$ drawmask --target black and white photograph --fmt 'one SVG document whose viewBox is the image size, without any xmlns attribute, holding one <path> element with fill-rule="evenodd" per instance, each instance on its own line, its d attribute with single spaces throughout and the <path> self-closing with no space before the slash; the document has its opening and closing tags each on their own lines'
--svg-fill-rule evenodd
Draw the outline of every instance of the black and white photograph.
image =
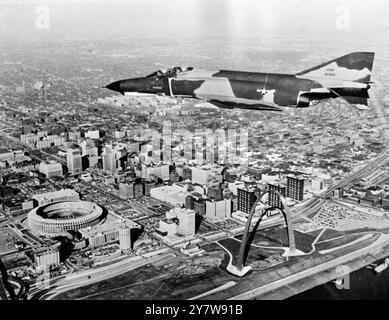
<svg viewBox="0 0 389 320">
<path fill-rule="evenodd" d="M 30 301 L 124 301 L 146 319 L 187 319 L 201 316 L 248 319 L 248 310 L 258 312 L 259 306 L 245 300 L 388 300 L 389 292 L 389 2 L 381 0 L 1 0 L 0 11 L 0 300 Z"/>
</svg>

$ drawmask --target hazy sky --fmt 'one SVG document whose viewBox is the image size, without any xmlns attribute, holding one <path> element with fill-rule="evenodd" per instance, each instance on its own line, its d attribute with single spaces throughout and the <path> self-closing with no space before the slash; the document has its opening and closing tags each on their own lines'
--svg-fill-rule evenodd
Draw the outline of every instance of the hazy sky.
<svg viewBox="0 0 389 320">
<path fill-rule="evenodd" d="M 163 36 L 189 37 L 198 36 L 230 36 L 257 35 L 307 37 L 318 37 L 348 34 L 358 35 L 373 34 L 389 34 L 389 2 L 385 0 L 126 0 L 60 0 L 56 1 L 12 0 L 0 0 L 0 39 L 64 39 L 123 37 Z"/>
</svg>

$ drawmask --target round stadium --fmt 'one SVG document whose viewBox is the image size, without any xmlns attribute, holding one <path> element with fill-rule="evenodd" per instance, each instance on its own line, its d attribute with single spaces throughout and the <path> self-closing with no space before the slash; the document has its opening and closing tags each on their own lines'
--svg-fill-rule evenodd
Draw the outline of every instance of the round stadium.
<svg viewBox="0 0 389 320">
<path fill-rule="evenodd" d="M 96 225 L 104 218 L 104 213 L 103 208 L 91 202 L 83 201 L 67 201 L 63 202 L 56 202 L 43 205 L 32 210 L 28 215 L 28 223 L 30 230 L 37 234 L 43 235 L 51 237 L 62 235 L 66 235 L 67 231 L 77 230 Z"/>
</svg>

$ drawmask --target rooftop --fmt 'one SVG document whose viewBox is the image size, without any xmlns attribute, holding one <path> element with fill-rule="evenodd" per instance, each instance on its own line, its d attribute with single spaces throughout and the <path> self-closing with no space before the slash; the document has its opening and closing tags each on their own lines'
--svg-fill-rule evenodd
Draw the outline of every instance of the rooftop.
<svg viewBox="0 0 389 320">
<path fill-rule="evenodd" d="M 126 220 L 128 221 L 117 221 L 106 223 L 101 224 L 93 227 L 89 227 L 82 229 L 78 230 L 85 236 L 93 236 L 106 233 L 125 228 L 138 228 L 139 226 L 138 224 L 130 220 Z"/>
<path fill-rule="evenodd" d="M 40 202 L 54 199 L 60 197 L 64 197 L 69 196 L 67 197 L 75 196 L 79 196 L 78 192 L 75 191 L 70 189 L 63 189 L 61 190 L 50 192 L 34 195 L 33 198 Z"/>
</svg>

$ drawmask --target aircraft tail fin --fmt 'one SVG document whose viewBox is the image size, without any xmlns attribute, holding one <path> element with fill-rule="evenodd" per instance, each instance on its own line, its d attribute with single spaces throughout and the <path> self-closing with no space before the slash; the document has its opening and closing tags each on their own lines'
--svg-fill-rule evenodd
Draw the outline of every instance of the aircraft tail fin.
<svg viewBox="0 0 389 320">
<path fill-rule="evenodd" d="M 319 78 L 329 80 L 339 80 L 366 83 L 370 82 L 374 58 L 374 53 L 370 52 L 354 52 L 321 64 L 298 73 L 295 75 L 307 78 Z"/>
</svg>

